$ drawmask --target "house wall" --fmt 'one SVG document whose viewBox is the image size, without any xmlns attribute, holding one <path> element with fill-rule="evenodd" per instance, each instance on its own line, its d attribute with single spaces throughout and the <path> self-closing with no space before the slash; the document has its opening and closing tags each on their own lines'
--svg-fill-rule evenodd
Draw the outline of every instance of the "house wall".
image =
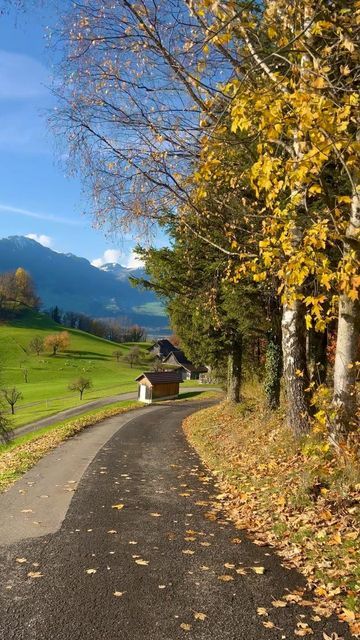
<svg viewBox="0 0 360 640">
<path fill-rule="evenodd" d="M 173 383 L 169 383 L 157 384 L 153 386 L 152 391 L 152 398 L 157 399 L 170 396 L 175 396 L 179 394 L 179 385 L 178 381 Z"/>
</svg>

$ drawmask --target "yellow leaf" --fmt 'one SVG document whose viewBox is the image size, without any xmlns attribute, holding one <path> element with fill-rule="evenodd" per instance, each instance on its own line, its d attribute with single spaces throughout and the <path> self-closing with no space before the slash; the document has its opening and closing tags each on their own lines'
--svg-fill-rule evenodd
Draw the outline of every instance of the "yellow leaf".
<svg viewBox="0 0 360 640">
<path fill-rule="evenodd" d="M 111 508 L 119 510 L 123 509 L 125 505 L 123 504 L 116 504 L 111 506 L 113 507 Z"/>
<path fill-rule="evenodd" d="M 266 569 L 262 566 L 253 566 L 255 567 L 251 567 L 253 571 L 257 574 L 264 574 L 265 570 Z"/>
<path fill-rule="evenodd" d="M 190 631 L 191 630 L 191 626 L 190 624 L 182 623 L 180 624 L 180 628 L 181 628 L 186 631 Z"/>
<path fill-rule="evenodd" d="M 154 512 L 156 513 L 150 513 L 150 516 L 155 517 L 161 517 L 161 515 L 162 514 L 158 513 Z"/>
<path fill-rule="evenodd" d="M 28 562 L 27 561 L 27 559 L 22 557 L 23 558 L 16 558 L 16 562 L 20 564 Z"/>
<path fill-rule="evenodd" d="M 42 576 L 41 572 L 37 571 L 35 572 L 29 571 L 31 572 L 28 572 L 27 576 L 34 579 L 42 577 Z"/>
<path fill-rule="evenodd" d="M 273 622 L 269 621 L 263 621 L 262 623 L 264 627 L 269 628 L 274 628 L 274 626 L 275 626 Z"/>
<path fill-rule="evenodd" d="M 267 609 L 263 607 L 258 607 L 257 610 L 257 614 L 260 616 L 267 616 L 268 614 Z"/>
<path fill-rule="evenodd" d="M 222 575 L 218 576 L 218 579 L 224 582 L 234 581 L 233 580 L 235 579 L 230 575 Z"/>
<path fill-rule="evenodd" d="M 282 600 L 276 600 L 272 601 L 272 606 L 276 608 L 282 608 L 287 606 L 287 602 Z"/>
<path fill-rule="evenodd" d="M 187 549 L 183 550 L 182 549 L 182 553 L 186 555 L 192 555 L 196 552 L 195 551 Z"/>
<path fill-rule="evenodd" d="M 145 566 L 149 564 L 149 561 L 148 561 L 141 559 L 137 559 L 135 560 L 136 564 L 140 565 Z"/>
<path fill-rule="evenodd" d="M 93 568 L 89 568 L 91 569 L 87 569 L 86 572 L 87 574 L 92 575 L 90 574 L 95 574 L 97 570 Z"/>
<path fill-rule="evenodd" d="M 339 617 L 342 620 L 346 622 L 350 622 L 355 621 L 355 613 L 349 609 L 343 608 L 342 612 Z"/>
<path fill-rule="evenodd" d="M 126 594 L 125 590 L 124 592 L 116 591 L 112 594 L 116 597 L 120 597 L 124 595 L 125 592 Z"/>
<path fill-rule="evenodd" d="M 194 617 L 197 621 L 198 620 L 204 621 L 206 619 L 207 615 L 201 612 L 194 612 Z"/>
</svg>

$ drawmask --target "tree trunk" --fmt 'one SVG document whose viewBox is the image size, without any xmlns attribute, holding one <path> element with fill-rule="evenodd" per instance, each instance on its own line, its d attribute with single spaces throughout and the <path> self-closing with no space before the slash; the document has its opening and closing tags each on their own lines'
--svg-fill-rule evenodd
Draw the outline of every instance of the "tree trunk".
<svg viewBox="0 0 360 640">
<path fill-rule="evenodd" d="M 288 303 L 284 303 L 283 309 L 282 324 L 283 369 L 287 401 L 287 421 L 294 434 L 299 437 L 309 432 L 310 426 L 310 402 L 309 393 L 305 391 L 309 384 L 309 380 L 306 359 L 306 340 L 305 317 L 303 305 L 298 299 Z"/>
<path fill-rule="evenodd" d="M 11 405 L 11 414 L 14 415 L 15 414 L 14 405 Z"/>
<path fill-rule="evenodd" d="M 330 426 L 332 436 L 336 442 L 346 435 L 349 431 L 356 426 L 357 398 L 356 389 L 356 367 L 354 364 L 357 358 L 357 353 L 359 341 L 359 317 L 360 309 L 359 302 L 351 300 L 347 295 L 341 295 L 339 303 L 338 334 L 337 336 L 336 351 L 334 373 L 334 381 L 333 404 L 336 414 Z"/>
<path fill-rule="evenodd" d="M 240 395 L 242 375 L 242 338 L 239 337 L 233 347 L 231 352 L 228 356 L 228 366 L 227 389 L 227 399 L 229 402 L 236 403 L 240 403 Z"/>
<path fill-rule="evenodd" d="M 83 391 L 80 391 L 80 400 L 82 400 L 83 395 Z"/>
<path fill-rule="evenodd" d="M 333 404 L 336 411 L 336 415 L 330 428 L 334 439 L 338 440 L 356 426 L 357 399 L 356 388 L 356 364 L 360 333 L 359 329 L 360 321 L 360 303 L 358 299 L 353 300 L 348 296 L 348 292 L 343 292 L 339 298 L 339 306 L 338 327 L 334 373 L 334 381 Z M 352 190 L 352 198 L 349 223 L 344 241 L 344 261 L 350 256 L 355 264 L 360 262 L 360 189 L 359 172 L 357 168 L 353 175 Z M 360 143 L 360 129 L 356 137 Z"/>
<path fill-rule="evenodd" d="M 308 333 L 308 361 L 310 382 L 314 382 L 316 388 L 317 387 L 326 382 L 327 368 L 327 331 L 323 332 L 318 332 L 314 330 L 310 330 Z"/>
</svg>

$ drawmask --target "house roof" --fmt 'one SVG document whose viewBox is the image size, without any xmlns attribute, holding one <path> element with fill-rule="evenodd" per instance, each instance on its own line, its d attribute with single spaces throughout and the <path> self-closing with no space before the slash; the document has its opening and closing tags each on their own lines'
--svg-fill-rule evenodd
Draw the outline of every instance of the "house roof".
<svg viewBox="0 0 360 640">
<path fill-rule="evenodd" d="M 175 349 L 165 358 L 164 362 L 165 364 L 172 354 L 178 364 L 185 369 L 191 372 L 205 373 L 209 370 L 203 366 L 197 366 L 187 359 L 183 351 L 178 349 Z"/>
<path fill-rule="evenodd" d="M 153 343 L 153 345 L 148 349 L 150 350 L 154 348 L 154 347 L 158 345 L 161 353 L 162 355 L 166 356 L 173 351 L 177 349 L 176 348 L 168 339 L 160 339 Z"/>
<path fill-rule="evenodd" d="M 158 372 L 145 372 L 136 378 L 136 381 L 140 381 L 145 377 L 152 385 L 157 384 L 162 384 L 178 382 L 182 382 L 181 374 L 177 371 L 167 371 L 163 372 L 162 371 Z"/>
</svg>

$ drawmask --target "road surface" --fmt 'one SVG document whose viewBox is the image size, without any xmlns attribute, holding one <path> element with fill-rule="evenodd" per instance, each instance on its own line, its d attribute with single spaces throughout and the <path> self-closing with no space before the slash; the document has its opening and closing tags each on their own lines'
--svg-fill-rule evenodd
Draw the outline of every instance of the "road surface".
<svg viewBox="0 0 360 640">
<path fill-rule="evenodd" d="M 104 397 L 94 401 L 87 402 L 46 417 L 18 428 L 14 430 L 15 436 L 18 437 L 26 434 L 54 424 L 72 417 L 77 416 L 97 408 L 105 407 L 116 402 L 130 400 L 137 400 L 137 392 L 129 392 L 111 396 Z M 219 387 L 208 387 L 200 386 L 198 387 L 187 387 L 180 390 L 180 395 L 190 393 L 190 392 L 219 391 Z"/>
<path fill-rule="evenodd" d="M 2 527 L 0 553 L 1 586 L 0 591 L 0 639 L 5 640 L 259 640 L 297 639 L 295 632 L 307 623 L 313 631 L 312 640 L 323 640 L 324 630 L 330 637 L 334 631 L 346 640 L 350 637 L 345 626 L 332 618 L 314 621 L 311 607 L 290 604 L 284 608 L 274 608 L 271 603 L 304 584 L 304 579 L 295 572 L 285 569 L 270 548 L 255 546 L 218 512 L 216 519 L 210 513 L 213 496 L 220 491 L 185 440 L 181 426 L 182 420 L 202 404 L 189 402 L 145 408 L 135 414 L 113 418 L 80 434 L 51 453 L 0 498 L 0 507 Z M 268 616 L 259 614 L 258 607 L 268 610 Z"/>
</svg>

